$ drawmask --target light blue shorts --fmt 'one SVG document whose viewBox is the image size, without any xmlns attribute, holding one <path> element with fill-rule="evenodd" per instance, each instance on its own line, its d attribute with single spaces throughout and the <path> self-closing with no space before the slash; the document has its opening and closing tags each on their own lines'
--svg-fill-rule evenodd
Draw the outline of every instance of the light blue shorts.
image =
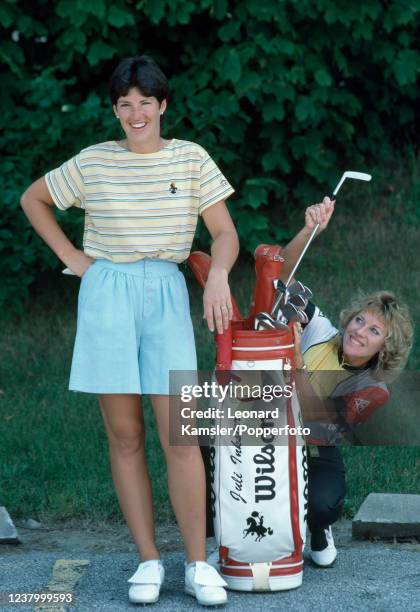
<svg viewBox="0 0 420 612">
<path fill-rule="evenodd" d="M 77 330 L 70 377 L 69 390 L 100 393 L 169 394 L 169 371 L 174 370 L 196 370 L 197 364 L 193 327 L 190 315 L 189 299 L 184 277 L 174 262 L 147 259 L 131 263 L 114 263 L 108 260 L 98 259 L 88 268 L 81 280 L 78 302 Z"/>
</svg>

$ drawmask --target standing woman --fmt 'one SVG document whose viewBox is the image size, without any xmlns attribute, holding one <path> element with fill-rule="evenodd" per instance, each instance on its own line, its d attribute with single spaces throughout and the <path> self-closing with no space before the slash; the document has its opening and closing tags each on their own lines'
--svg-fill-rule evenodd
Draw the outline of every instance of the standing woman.
<svg viewBox="0 0 420 612">
<path fill-rule="evenodd" d="M 295 323 L 295 355 L 298 374 L 296 381 L 304 422 L 311 432 L 308 441 L 308 525 L 311 533 L 310 554 L 313 564 L 324 568 L 332 565 L 337 557 L 331 526 L 341 515 L 345 497 L 345 468 L 339 447 L 346 435 L 352 436 L 357 425 L 367 421 L 376 410 L 385 404 L 389 398 L 387 383 L 395 378 L 405 365 L 411 348 L 413 331 L 407 308 L 389 291 L 377 291 L 365 296 L 355 297 L 349 307 L 340 313 L 340 332 L 314 304 L 309 303 L 306 310 L 309 322 L 301 328 Z M 320 231 L 326 229 L 334 208 L 333 202 L 327 197 L 323 202 L 307 208 L 304 227 L 284 250 L 285 264 L 281 274 L 285 281 L 294 266 L 314 227 L 319 223 Z"/>
<path fill-rule="evenodd" d="M 177 139 L 165 140 L 160 134 L 161 120 L 167 107 L 168 80 L 153 60 L 145 55 L 122 60 L 111 77 L 110 94 L 114 114 L 125 134 L 124 140 L 104 142 L 89 147 L 33 183 L 22 196 L 21 204 L 33 227 L 66 266 L 82 279 L 79 293 L 77 329 L 69 386 L 70 390 L 97 394 L 109 443 L 111 470 L 120 505 L 142 560 L 130 581 L 129 600 L 136 603 L 156 603 L 164 577 L 164 570 L 155 540 L 151 485 L 145 459 L 145 434 L 141 395 L 150 394 L 159 434 L 167 465 L 169 493 L 186 549 L 185 590 L 205 606 L 226 603 L 225 581 L 205 561 L 205 477 L 199 446 L 170 446 L 169 441 L 169 372 L 173 370 L 196 371 L 196 352 L 185 279 L 177 266 L 189 256 L 198 216 L 202 217 L 212 237 L 212 264 L 204 294 L 204 314 L 210 330 L 222 333 L 232 315 L 228 274 L 238 254 L 238 237 L 224 201 L 234 190 L 205 150 L 195 143 Z M 53 204 L 63 211 L 74 205 L 85 210 L 83 251 L 76 249 L 57 224 L 52 209 Z"/>
</svg>

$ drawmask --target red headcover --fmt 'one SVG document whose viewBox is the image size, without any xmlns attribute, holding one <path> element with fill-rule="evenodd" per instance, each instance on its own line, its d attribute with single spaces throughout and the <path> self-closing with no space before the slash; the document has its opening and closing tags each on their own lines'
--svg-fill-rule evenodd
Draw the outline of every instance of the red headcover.
<svg viewBox="0 0 420 612">
<path fill-rule="evenodd" d="M 258 312 L 271 312 L 274 300 L 275 290 L 273 280 L 280 278 L 280 273 L 284 263 L 284 259 L 281 255 L 282 251 L 281 247 L 277 245 L 271 245 L 263 244 L 258 246 L 254 253 L 256 276 L 256 283 L 253 297 L 251 305 L 250 317 L 254 317 Z"/>
</svg>

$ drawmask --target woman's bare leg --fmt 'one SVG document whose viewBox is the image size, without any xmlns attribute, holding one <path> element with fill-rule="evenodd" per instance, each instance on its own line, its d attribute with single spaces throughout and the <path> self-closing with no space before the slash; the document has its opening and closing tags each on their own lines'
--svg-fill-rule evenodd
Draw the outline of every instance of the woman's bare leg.
<svg viewBox="0 0 420 612">
<path fill-rule="evenodd" d="M 170 397 L 162 395 L 151 395 L 152 403 L 158 428 L 160 440 L 166 457 L 169 493 L 173 507 L 183 539 L 186 550 L 188 562 L 205 560 L 205 544 L 206 524 L 205 506 L 206 500 L 205 473 L 201 453 L 199 446 L 170 446 L 169 441 L 169 405 Z M 180 403 L 176 397 L 171 400 Z"/>
<path fill-rule="evenodd" d="M 111 468 L 115 488 L 122 511 L 137 548 L 142 561 L 160 558 L 159 552 L 156 546 L 154 524 L 152 491 L 145 458 L 145 435 L 144 422 L 140 396 L 132 394 L 103 394 L 98 396 L 100 406 L 108 438 Z"/>
</svg>

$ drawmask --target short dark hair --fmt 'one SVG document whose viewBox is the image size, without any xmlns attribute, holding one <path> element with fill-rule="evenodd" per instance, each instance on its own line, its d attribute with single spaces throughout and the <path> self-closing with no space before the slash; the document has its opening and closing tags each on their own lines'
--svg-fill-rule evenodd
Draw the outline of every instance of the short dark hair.
<svg viewBox="0 0 420 612">
<path fill-rule="evenodd" d="M 131 88 L 138 88 L 145 97 L 154 97 L 158 100 L 159 104 L 168 97 L 168 82 L 166 77 L 154 60 L 147 55 L 124 58 L 118 65 L 112 74 L 109 85 L 109 91 L 112 104 L 115 105 L 120 97 L 126 95 Z"/>
</svg>

